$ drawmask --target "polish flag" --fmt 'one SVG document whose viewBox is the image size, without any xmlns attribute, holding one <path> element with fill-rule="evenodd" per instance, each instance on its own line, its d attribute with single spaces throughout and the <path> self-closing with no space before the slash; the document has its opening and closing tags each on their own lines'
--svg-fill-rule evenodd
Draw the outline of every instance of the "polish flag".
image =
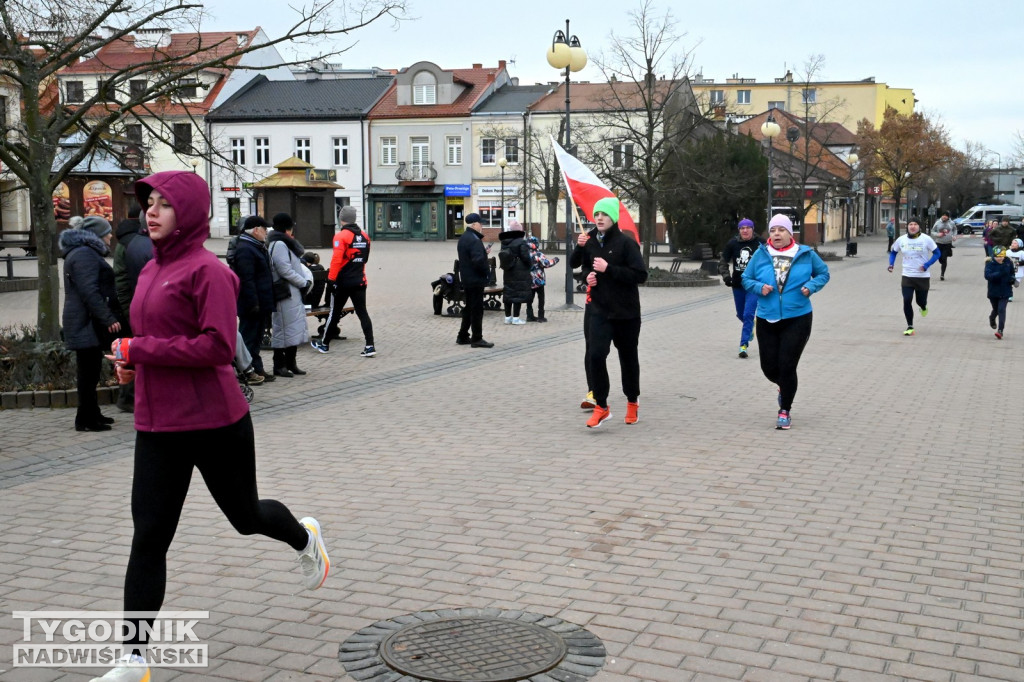
<svg viewBox="0 0 1024 682">
<path fill-rule="evenodd" d="M 602 198 L 615 196 L 592 170 L 562 148 L 552 136 L 551 140 L 556 157 L 572 201 L 582 209 L 588 219 L 593 222 L 592 210 L 595 203 Z M 640 244 L 639 232 L 625 205 L 619 200 L 620 208 L 618 226 L 624 232 L 629 234 Z"/>
</svg>

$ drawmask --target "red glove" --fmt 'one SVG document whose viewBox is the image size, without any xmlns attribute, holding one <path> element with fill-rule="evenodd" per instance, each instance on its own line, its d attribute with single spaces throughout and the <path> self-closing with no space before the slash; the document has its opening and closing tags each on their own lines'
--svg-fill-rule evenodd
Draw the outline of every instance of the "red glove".
<svg viewBox="0 0 1024 682">
<path fill-rule="evenodd" d="M 112 358 L 116 365 L 127 368 L 133 367 L 130 360 L 130 352 L 131 338 L 118 338 L 113 341 L 111 346 Z"/>
</svg>

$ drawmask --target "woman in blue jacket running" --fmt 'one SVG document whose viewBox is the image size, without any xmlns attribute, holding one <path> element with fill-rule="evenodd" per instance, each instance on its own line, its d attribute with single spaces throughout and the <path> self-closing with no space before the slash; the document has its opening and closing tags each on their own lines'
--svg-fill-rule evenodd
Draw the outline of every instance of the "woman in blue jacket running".
<svg viewBox="0 0 1024 682">
<path fill-rule="evenodd" d="M 790 409 L 798 387 L 797 366 L 812 329 L 812 308 L 809 297 L 823 288 L 830 278 L 828 267 L 813 249 L 794 241 L 792 223 L 787 216 L 780 214 L 771 218 L 767 243 L 758 248 L 743 274 L 743 287 L 758 296 L 756 330 L 762 372 L 768 380 L 777 385 L 779 409 L 776 429 L 789 429 L 791 425 Z"/>
</svg>

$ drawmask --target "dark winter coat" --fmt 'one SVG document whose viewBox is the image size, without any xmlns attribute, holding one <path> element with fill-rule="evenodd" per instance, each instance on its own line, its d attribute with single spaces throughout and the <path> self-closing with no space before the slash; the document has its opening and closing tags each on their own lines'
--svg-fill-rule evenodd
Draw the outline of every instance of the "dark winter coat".
<svg viewBox="0 0 1024 682">
<path fill-rule="evenodd" d="M 127 293 L 129 305 L 134 296 L 139 276 L 146 264 L 154 257 L 154 246 L 148 232 L 143 228 L 142 232 L 134 236 L 127 247 L 124 262 L 129 288 Z"/>
<path fill-rule="evenodd" d="M 1013 241 L 1016 237 L 1016 230 L 1009 225 L 999 224 L 990 231 L 989 238 L 993 246 L 1002 246 L 1008 249 Z"/>
<path fill-rule="evenodd" d="M 129 280 L 126 270 L 125 260 L 128 247 L 140 230 L 141 226 L 139 219 L 128 219 L 120 221 L 115 231 L 116 243 L 114 250 L 112 266 L 114 271 L 118 302 L 123 312 L 127 312 L 130 308 L 131 294 L 134 290 L 135 282 Z"/>
<path fill-rule="evenodd" d="M 482 241 L 483 237 L 482 233 L 468 227 L 458 240 L 457 247 L 460 279 L 463 287 L 485 287 L 488 283 L 490 272 L 487 252 Z"/>
<path fill-rule="evenodd" d="M 986 262 L 984 275 L 988 283 L 987 297 L 997 299 L 1007 299 L 1013 297 L 1013 284 L 1015 280 L 1015 269 L 1010 258 L 1005 258 L 1001 264 L 993 260 Z"/>
<path fill-rule="evenodd" d="M 106 328 L 118 321 L 118 307 L 113 269 L 105 260 L 108 250 L 106 243 L 88 230 L 69 229 L 61 232 L 58 243 L 62 256 L 65 260 L 64 271 L 65 298 L 62 319 L 65 344 L 71 350 L 99 347 L 102 341 L 97 335 L 95 327 Z"/>
<path fill-rule="evenodd" d="M 508 303 L 529 303 L 533 284 L 531 248 L 524 238 L 525 232 L 521 230 L 512 230 L 499 233 L 499 239 L 502 245 L 502 251 L 507 251 L 511 262 L 509 267 L 503 269 L 503 300 Z"/>
<path fill-rule="evenodd" d="M 273 290 L 273 277 L 268 253 L 263 243 L 248 234 L 242 234 L 238 240 L 232 268 L 239 278 L 239 285 L 237 311 L 239 316 L 248 316 L 257 314 L 270 315 L 275 309 Z"/>
<path fill-rule="evenodd" d="M 615 223 L 605 234 L 603 245 L 597 238 L 598 231 L 595 227 L 589 234 L 589 239 L 583 247 L 577 247 L 572 253 L 572 264 L 579 263 L 584 275 L 595 272 L 597 279 L 597 284 L 589 288 L 588 301 L 593 311 L 610 319 L 635 319 L 641 316 L 638 285 L 647 281 L 648 273 L 638 244 L 633 238 L 624 234 Z M 593 265 L 595 258 L 603 258 L 609 264 L 605 272 L 596 272 Z"/>
</svg>

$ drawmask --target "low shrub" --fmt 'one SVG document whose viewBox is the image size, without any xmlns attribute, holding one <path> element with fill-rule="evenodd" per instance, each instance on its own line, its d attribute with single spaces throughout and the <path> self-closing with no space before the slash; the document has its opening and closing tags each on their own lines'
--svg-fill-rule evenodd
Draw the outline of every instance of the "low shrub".
<svg viewBox="0 0 1024 682">
<path fill-rule="evenodd" d="M 27 325 L 0 327 L 0 392 L 57 390 L 72 389 L 76 387 L 76 361 L 74 352 L 67 349 L 62 342 L 41 342 L 37 340 L 36 328 Z M 111 366 L 104 361 L 101 373 L 100 385 L 111 384 L 115 382 Z"/>
</svg>

